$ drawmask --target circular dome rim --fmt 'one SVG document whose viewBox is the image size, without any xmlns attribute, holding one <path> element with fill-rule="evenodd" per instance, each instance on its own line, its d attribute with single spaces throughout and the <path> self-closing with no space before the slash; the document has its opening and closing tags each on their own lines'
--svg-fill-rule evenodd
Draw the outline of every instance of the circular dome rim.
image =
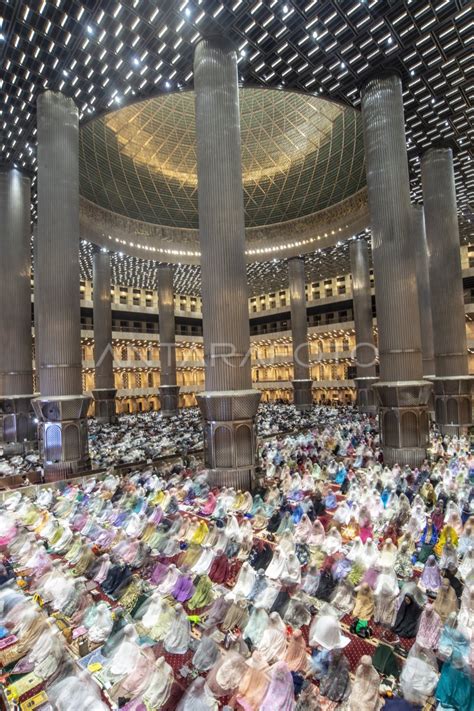
<svg viewBox="0 0 474 711">
<path fill-rule="evenodd" d="M 239 87 L 240 96 L 248 90 L 260 93 L 277 95 L 283 93 L 287 96 L 295 95 L 313 101 L 334 105 L 340 109 L 340 116 L 351 114 L 360 122 L 360 110 L 346 103 L 328 97 L 323 94 L 288 88 L 263 87 L 254 83 Z M 315 205 L 316 209 L 285 217 L 278 216 L 274 219 L 253 224 L 246 223 L 246 230 L 256 230 L 268 228 L 286 223 L 293 223 L 299 219 L 311 218 L 325 209 L 329 209 L 347 200 L 364 190 L 365 185 L 364 154 L 360 163 L 362 178 L 359 178 L 358 188 L 341 198 L 338 192 L 335 199 L 325 208 Z M 81 120 L 81 136 L 84 136 L 83 131 L 95 122 L 104 122 L 107 117 L 140 104 L 148 104 L 157 100 L 175 95 L 177 96 L 192 93 L 192 86 L 180 89 L 173 89 L 168 92 L 158 91 L 145 98 L 139 97 L 132 97 L 118 107 Z M 123 210 L 117 210 L 85 194 L 81 183 L 80 193 L 82 198 L 101 209 L 120 216 L 171 230 L 176 229 L 193 231 L 197 229 L 197 224 L 191 225 L 174 224 L 165 220 L 148 219 L 148 216 L 129 215 Z M 353 174 L 354 151 L 350 174 Z M 331 134 L 327 140 L 328 144 L 333 140 Z M 342 160 L 338 160 L 336 165 L 340 168 Z M 353 141 L 361 140 L 360 136 L 356 136 Z M 315 153 L 310 151 L 304 157 Z M 331 128 L 332 133 L 334 121 L 332 121 Z M 197 208 L 195 213 L 197 221 Z"/>
</svg>

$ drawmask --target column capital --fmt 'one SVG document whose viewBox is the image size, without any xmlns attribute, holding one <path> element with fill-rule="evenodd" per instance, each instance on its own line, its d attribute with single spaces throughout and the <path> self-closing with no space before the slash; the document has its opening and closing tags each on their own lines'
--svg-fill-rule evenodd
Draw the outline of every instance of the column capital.
<svg viewBox="0 0 474 711">
<path fill-rule="evenodd" d="M 444 139 L 439 138 L 432 141 L 432 144 L 422 152 L 421 157 L 421 161 L 427 156 L 431 155 L 437 152 L 442 152 L 451 151 L 451 154 L 454 155 L 458 152 L 458 147 L 453 140 L 448 138 Z"/>
<path fill-rule="evenodd" d="M 361 96 L 374 85 L 372 84 L 392 81 L 402 86 L 402 75 L 400 71 L 393 67 L 385 67 L 387 68 L 376 69 L 363 79 L 360 83 L 360 90 Z"/>
<path fill-rule="evenodd" d="M 158 271 L 167 272 L 172 272 L 174 275 L 175 265 L 171 263 L 160 263 L 158 264 L 157 265 L 157 269 Z"/>
<path fill-rule="evenodd" d="M 40 93 L 37 98 L 37 109 L 44 109 L 44 104 L 47 102 L 61 104 L 66 107 L 67 106 L 70 110 L 74 110 L 79 114 L 79 110 L 76 103 L 73 98 L 68 96 L 62 92 L 48 89 Z"/>
<path fill-rule="evenodd" d="M 100 253 L 106 254 L 110 256 L 114 253 L 113 252 L 104 247 L 99 246 L 101 245 L 92 244 L 92 253 L 93 255 L 98 254 L 102 254 Z"/>
<path fill-rule="evenodd" d="M 31 170 L 22 166 L 19 166 L 13 163 L 9 162 L 0 162 L 0 173 L 5 174 L 10 174 L 8 173 L 16 172 L 23 177 L 31 180 L 35 173 Z"/>
<path fill-rule="evenodd" d="M 303 255 L 296 255 L 287 258 L 287 262 L 288 264 L 291 262 L 299 262 L 305 264 L 305 256 Z"/>
<path fill-rule="evenodd" d="M 452 161 L 454 154 L 452 146 L 445 144 L 441 144 L 437 145 L 433 145 L 426 149 L 422 154 L 420 163 L 422 168 L 434 160 L 445 160 Z"/>
<path fill-rule="evenodd" d="M 233 52 L 237 53 L 237 48 L 234 42 L 221 34 L 217 30 L 214 32 L 209 32 L 203 35 L 196 44 L 196 49 L 201 48 L 203 44 L 207 44 L 209 49 L 211 48 L 219 50 L 223 52 L 229 53 Z"/>
</svg>

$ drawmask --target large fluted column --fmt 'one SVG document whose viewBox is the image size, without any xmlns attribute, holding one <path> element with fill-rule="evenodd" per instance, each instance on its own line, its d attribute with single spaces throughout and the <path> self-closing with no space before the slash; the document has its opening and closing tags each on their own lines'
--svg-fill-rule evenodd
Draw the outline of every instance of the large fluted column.
<svg viewBox="0 0 474 711">
<path fill-rule="evenodd" d="M 86 419 L 90 398 L 83 396 L 81 350 L 79 244 L 79 126 L 78 111 L 73 101 L 61 94 L 48 91 L 38 97 L 37 108 L 38 162 L 38 227 L 35 272 L 35 329 L 39 334 L 36 358 L 40 396 L 32 402 L 40 422 L 40 437 L 46 479 L 63 478 L 89 467 L 87 428 Z"/>
<path fill-rule="evenodd" d="M 21 449 L 25 440 L 36 440 L 36 431 L 31 403 L 33 392 L 30 269 L 31 265 L 30 248 L 30 179 L 15 168 L 0 170 L 0 332 L 3 342 L 0 351 L 0 442 L 11 450 Z"/>
<path fill-rule="evenodd" d="M 159 266 L 158 277 L 158 299 L 160 343 L 160 394 L 161 412 L 163 416 L 174 416 L 178 414 L 179 400 L 179 386 L 177 385 L 176 368 L 175 323 L 173 277 L 173 266 L 164 264 Z"/>
<path fill-rule="evenodd" d="M 352 278 L 352 286 L 356 344 L 355 354 L 357 375 L 356 379 L 357 395 L 357 403 L 360 411 L 371 414 L 376 412 L 377 408 L 374 401 L 374 392 L 372 386 L 377 381 L 376 366 L 376 350 L 373 331 L 372 297 L 371 292 L 368 244 L 365 240 L 357 240 L 350 243 L 350 255 Z"/>
<path fill-rule="evenodd" d="M 309 409 L 312 404 L 312 380 L 310 375 L 309 358 L 309 351 L 307 333 L 307 321 L 305 287 L 304 257 L 295 257 L 288 260 L 289 285 L 291 312 L 291 322 L 293 357 L 293 399 L 295 407 L 302 411 Z"/>
<path fill-rule="evenodd" d="M 111 292 L 111 273 L 110 256 L 108 252 L 96 247 L 93 254 L 93 312 L 94 336 L 95 387 L 92 393 L 94 398 L 96 419 L 102 423 L 116 422 L 116 411 L 115 400 L 116 392 L 113 368 Z"/>
<path fill-rule="evenodd" d="M 431 301 L 432 307 L 435 376 L 434 381 L 435 413 L 436 421 L 442 432 L 456 434 L 464 430 L 471 422 L 471 377 L 469 376 L 459 234 L 452 152 L 450 148 L 431 148 L 422 158 L 421 171 L 429 260 Z"/>
<path fill-rule="evenodd" d="M 362 107 L 369 206 L 372 226 L 372 251 L 375 281 L 380 369 L 380 380 L 374 387 L 380 406 L 379 412 L 382 443 L 385 461 L 390 464 L 396 462 L 413 466 L 419 465 L 425 459 L 429 427 L 427 404 L 431 387 L 423 378 L 421 337 L 413 239 L 413 215 L 410 196 L 401 81 L 395 74 L 369 80 L 362 93 Z"/>
<path fill-rule="evenodd" d="M 414 205 L 412 209 L 413 223 L 413 231 L 416 261 L 416 276 L 417 282 L 420 317 L 423 369 L 424 378 L 434 376 L 433 332 L 430 287 L 429 266 L 429 258 L 425 224 L 424 210 L 422 206 Z"/>
<path fill-rule="evenodd" d="M 194 85 L 195 89 L 199 217 L 201 256 L 204 343 L 206 374 L 206 391 L 197 397 L 205 422 L 205 459 L 214 482 L 249 489 L 253 482 L 256 453 L 256 433 L 255 418 L 261 394 L 252 389 L 250 354 L 250 339 L 245 254 L 245 229 L 240 145 L 240 124 L 237 61 L 236 51 L 221 36 L 200 40 L 196 47 L 194 61 Z"/>
</svg>

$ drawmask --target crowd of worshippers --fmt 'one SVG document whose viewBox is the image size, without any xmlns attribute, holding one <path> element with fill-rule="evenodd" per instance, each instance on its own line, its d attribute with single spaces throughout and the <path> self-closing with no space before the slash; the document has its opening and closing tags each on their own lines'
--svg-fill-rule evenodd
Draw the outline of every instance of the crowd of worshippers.
<svg viewBox="0 0 474 711">
<path fill-rule="evenodd" d="M 106 468 L 111 466 L 129 465 L 175 455 L 184 455 L 202 449 L 203 443 L 202 415 L 197 407 L 179 409 L 178 415 L 171 417 L 163 417 L 159 411 L 118 415 L 117 422 L 106 424 L 97 422 L 94 418 L 90 418 L 88 423 L 89 439 L 89 450 L 92 468 Z M 282 403 L 261 403 L 257 415 L 257 429 L 260 436 L 265 437 L 274 434 L 295 431 L 316 426 L 332 416 L 339 409 L 315 406 L 306 412 L 299 412 L 293 406 Z M 28 474 L 41 468 L 41 458 L 38 451 L 29 451 L 24 454 L 12 453 L 3 450 L 0 443 L 0 477 L 19 475 L 24 475 L 24 486 L 28 483 Z M 350 411 L 346 408 L 342 411 Z"/>
<path fill-rule="evenodd" d="M 374 421 L 347 410 L 329 412 L 308 432 L 269 439 L 259 447 L 259 485 L 253 493 L 226 487 L 210 489 L 203 464 L 176 463 L 168 470 L 150 467 L 123 477 L 111 472 L 102 480 L 56 490 L 42 486 L 31 499 L 22 489 L 10 493 L 0 509 L 0 543 L 3 559 L 0 571 L 0 662 L 9 693 L 21 699 L 22 681 L 31 677 L 55 711 L 70 711 L 72 697 L 77 709 L 212 711 L 227 708 L 243 711 L 360 711 L 438 709 L 442 711 L 474 710 L 474 464 L 467 439 L 433 436 L 428 459 L 419 469 L 383 465 Z"/>
</svg>

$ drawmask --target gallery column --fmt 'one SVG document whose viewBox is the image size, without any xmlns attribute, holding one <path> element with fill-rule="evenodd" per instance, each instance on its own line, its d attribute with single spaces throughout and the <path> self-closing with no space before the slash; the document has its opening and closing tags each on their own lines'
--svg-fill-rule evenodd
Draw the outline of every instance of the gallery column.
<svg viewBox="0 0 474 711">
<path fill-rule="evenodd" d="M 422 158 L 421 169 L 426 229 L 429 257 L 429 274 L 432 311 L 434 354 L 434 376 L 435 419 L 442 432 L 448 434 L 458 434 L 466 429 L 472 420 L 471 395 L 472 378 L 469 374 L 468 365 L 467 344 L 460 249 L 452 150 L 444 148 L 430 148 Z"/>
<path fill-rule="evenodd" d="M 158 298 L 160 345 L 160 394 L 161 414 L 166 417 L 178 415 L 180 387 L 177 385 L 176 366 L 175 320 L 173 279 L 173 266 L 164 264 L 159 266 L 158 273 Z"/>
<path fill-rule="evenodd" d="M 25 441 L 33 441 L 37 438 L 31 401 L 33 394 L 31 310 L 30 201 L 30 179 L 15 168 L 0 170 L 0 330 L 3 346 L 0 350 L 0 444 L 10 451 L 22 451 Z"/>
<path fill-rule="evenodd" d="M 356 357 L 356 370 L 357 404 L 361 412 L 372 414 L 377 411 L 374 395 L 373 386 L 377 379 L 376 366 L 376 357 L 377 353 L 375 345 L 373 329 L 372 296 L 371 291 L 368 244 L 365 240 L 359 239 L 350 243 L 350 257 L 352 277 L 352 287 L 356 345 L 355 353 Z"/>
<path fill-rule="evenodd" d="M 291 313 L 291 322 L 293 357 L 293 401 L 296 408 L 301 411 L 309 409 L 312 405 L 312 380 L 310 375 L 306 304 L 304 258 L 300 256 L 288 259 L 289 286 Z"/>
<path fill-rule="evenodd" d="M 416 265 L 416 275 L 418 291 L 422 350 L 423 372 L 424 377 L 431 378 L 434 374 L 433 331 L 432 320 L 430 287 L 429 268 L 429 258 L 425 224 L 424 211 L 422 206 L 414 205 L 412 209 L 413 225 L 413 233 L 415 249 Z"/>
<path fill-rule="evenodd" d="M 379 414 L 382 446 L 386 464 L 399 463 L 417 467 L 426 456 L 429 425 L 427 406 L 431 385 L 423 379 L 421 337 L 413 237 L 413 215 L 410 195 L 401 80 L 398 76 L 391 74 L 370 79 L 362 91 L 362 108 L 369 206 L 372 231 L 372 252 L 375 281 L 380 369 L 380 381 L 373 386 L 380 404 Z"/>
<path fill-rule="evenodd" d="M 240 144 L 240 121 L 237 64 L 237 53 L 223 37 L 212 37 L 200 41 L 196 47 L 194 61 L 194 78 L 196 113 L 199 222 L 201 253 L 204 351 L 206 374 L 206 391 L 197 397 L 205 425 L 205 459 L 213 483 L 249 489 L 253 486 L 256 453 L 256 414 L 261 393 L 252 389 L 248 300 L 245 254 L 245 228 Z"/>
<path fill-rule="evenodd" d="M 95 387 L 92 392 L 95 406 L 95 418 L 102 423 L 110 423 L 117 421 L 115 401 L 116 392 L 113 368 L 112 325 L 111 294 L 111 274 L 110 255 L 107 250 L 96 247 L 93 253 L 93 307 L 94 341 Z"/>
<path fill-rule="evenodd" d="M 40 396 L 32 402 L 40 424 L 40 441 L 46 479 L 53 480 L 63 478 L 89 467 L 87 428 L 86 416 L 91 399 L 82 394 L 81 333 L 80 314 L 79 225 L 79 125 L 78 111 L 73 101 L 60 93 L 48 91 L 38 97 L 37 108 L 38 161 L 38 224 L 35 272 L 35 330 L 39 335 L 36 357 Z"/>
</svg>

